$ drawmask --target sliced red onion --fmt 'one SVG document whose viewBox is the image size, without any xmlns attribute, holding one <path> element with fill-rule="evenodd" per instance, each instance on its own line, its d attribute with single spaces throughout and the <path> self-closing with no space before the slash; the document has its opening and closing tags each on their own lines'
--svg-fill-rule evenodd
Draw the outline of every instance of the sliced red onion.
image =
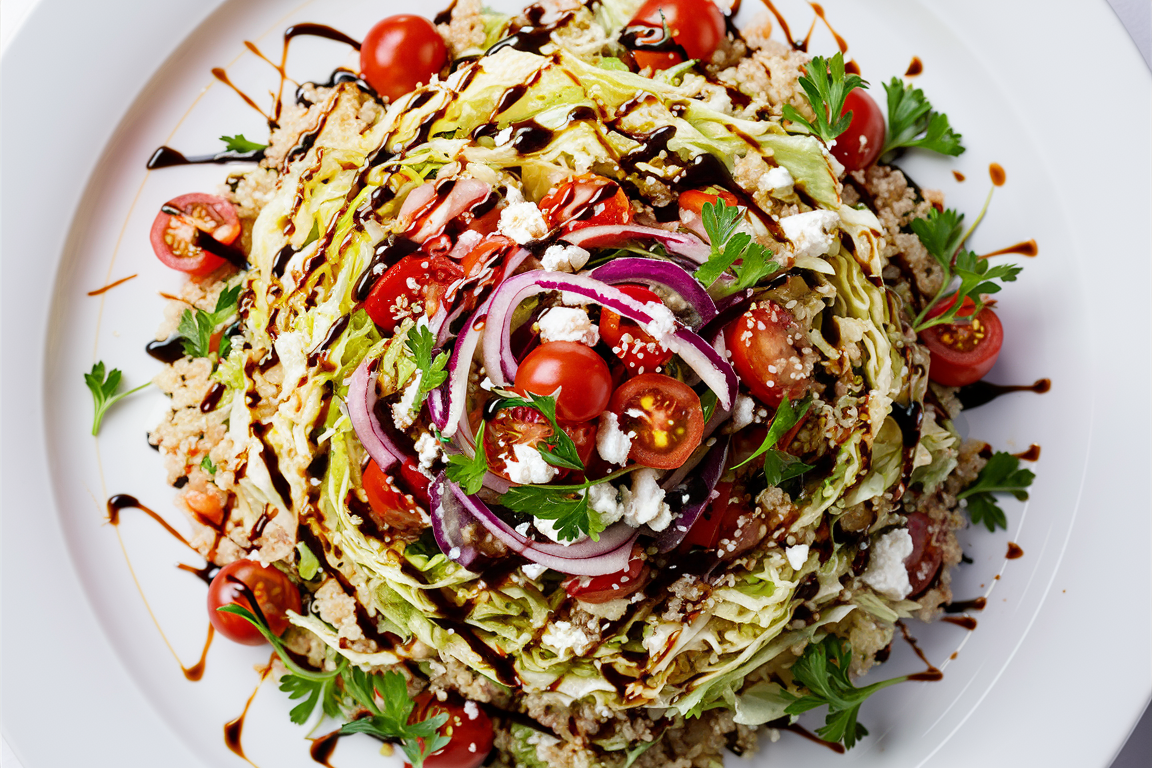
<svg viewBox="0 0 1152 768">
<path fill-rule="evenodd" d="M 466 540 L 465 532 L 469 525 L 480 523 L 460 502 L 456 495 L 445 487 L 446 479 L 442 472 L 429 484 L 429 490 L 433 533 L 438 546 L 450 559 L 473 572 L 477 572 L 492 561 Z"/>
<path fill-rule="evenodd" d="M 476 497 L 467 495 L 459 486 L 447 480 L 445 485 L 474 517 L 509 548 L 528 559 L 562 573 L 581 576 L 596 576 L 616 573 L 626 568 L 630 558 L 632 546 L 639 532 L 621 522 L 610 527 L 601 533 L 598 542 L 589 539 L 566 546 L 560 544 L 536 542 L 520 534 L 500 518 L 482 501 Z"/>
<path fill-rule="evenodd" d="M 377 374 L 376 369 L 378 359 L 365 359 L 356 370 L 350 379 L 347 401 L 349 415 L 358 438 L 372 459 L 382 471 L 386 471 L 407 456 L 407 452 L 399 448 L 375 415 L 375 406 L 377 402 L 376 385 Z"/>
<path fill-rule="evenodd" d="M 654 240 L 660 243 L 670 252 L 680 254 L 699 264 L 706 263 L 711 253 L 711 248 L 694 235 L 638 225 L 607 225 L 582 228 L 560 236 L 560 239 L 585 249 L 618 246 L 634 240 Z"/>
<path fill-rule="evenodd" d="M 717 395 L 719 403 L 727 410 L 733 405 L 738 383 L 733 368 L 700 337 L 690 330 L 680 328 L 669 334 L 663 329 L 654 328 L 657 318 L 653 312 L 654 307 L 638 301 L 617 289 L 589 276 L 537 270 L 519 274 L 506 280 L 491 297 L 484 335 L 484 360 L 488 377 L 498 386 L 508 386 L 515 378 L 518 364 L 510 349 L 511 323 L 514 310 L 526 298 L 545 291 L 556 291 L 585 297 L 620 315 L 636 322 L 686 363 Z"/>
<path fill-rule="evenodd" d="M 443 435 L 450 437 L 456 433 L 460 420 L 466 417 L 466 405 L 470 367 L 477 348 L 485 334 L 486 320 L 494 294 L 478 308 L 467 320 L 457 340 L 448 365 L 448 378 L 445 384 L 445 398 L 447 402 L 447 408 L 444 420 Z"/>
<path fill-rule="evenodd" d="M 701 325 L 706 323 L 717 315 L 716 305 L 702 285 L 688 271 L 669 261 L 639 257 L 625 257 L 615 259 L 593 270 L 589 276 L 611 285 L 623 283 L 637 283 L 662 286 L 676 293 L 690 305 L 700 317 Z"/>
<path fill-rule="evenodd" d="M 413 231 L 404 232 L 406 238 L 418 243 L 422 243 L 443 231 L 448 223 L 491 193 L 491 187 L 485 183 L 471 178 L 460 178 L 451 182 L 452 187 L 448 194 L 437 202 L 433 202 L 437 195 L 437 186 L 444 182 L 428 182 L 410 193 L 403 204 L 398 218 L 404 222 L 419 220 L 419 226 Z"/>
<path fill-rule="evenodd" d="M 680 545 L 702 512 L 711 503 L 713 491 L 724 471 L 730 443 L 730 436 L 722 436 L 703 458 L 686 482 L 682 482 L 683 477 L 677 479 L 675 475 L 662 485 L 669 496 L 676 494 L 688 494 L 688 499 L 666 529 L 658 534 L 656 538 L 657 546 L 661 552 L 668 552 Z"/>
</svg>

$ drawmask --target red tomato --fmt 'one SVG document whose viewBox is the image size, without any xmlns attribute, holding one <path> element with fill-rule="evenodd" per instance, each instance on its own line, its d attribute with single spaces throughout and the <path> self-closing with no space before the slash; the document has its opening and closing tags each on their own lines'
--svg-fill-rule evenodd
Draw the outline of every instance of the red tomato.
<svg viewBox="0 0 1152 768">
<path fill-rule="evenodd" d="M 659 469 L 672 469 L 681 466 L 699 445 L 703 434 L 704 421 L 699 396 L 684 383 L 663 374 L 649 373 L 637 376 L 627 381 L 613 394 L 609 409 L 618 415 L 620 429 L 625 432 L 635 432 L 629 458 L 643 465 Z"/>
<path fill-rule="evenodd" d="M 725 340 L 730 359 L 738 375 L 754 396 L 770 407 L 778 407 L 786 393 L 791 402 L 802 398 L 810 386 L 813 354 L 810 344 L 788 310 L 771 300 L 756 303 L 743 315 L 725 328 Z"/>
<path fill-rule="evenodd" d="M 377 23 L 364 38 L 360 51 L 361 76 L 382 96 L 393 101 L 427 83 L 448 64 L 447 47 L 432 22 L 420 16 L 404 14 L 388 17 Z"/>
<path fill-rule="evenodd" d="M 474 702 L 462 702 L 457 695 L 451 693 L 443 703 L 428 691 L 415 697 L 415 706 L 409 718 L 409 724 L 418 723 L 442 713 L 448 714 L 448 720 L 438 733 L 450 737 L 450 743 L 424 760 L 425 768 L 477 768 L 484 763 L 493 746 L 494 734 L 492 722 L 484 709 Z"/>
<path fill-rule="evenodd" d="M 424 511 L 416 501 L 414 495 L 405 493 L 399 489 L 393 479 L 382 471 L 374 461 L 369 462 L 362 475 L 363 488 L 367 496 L 372 517 L 377 526 L 407 532 L 416 532 L 428 527 Z"/>
<path fill-rule="evenodd" d="M 602 309 L 599 328 L 602 339 L 624 363 L 630 373 L 642 374 L 646 371 L 655 371 L 673 357 L 673 352 L 657 344 L 654 339 L 637 325 L 606 309 Z M 632 298 L 643 303 L 654 303 L 663 305 L 659 296 L 646 287 L 635 285 L 618 285 L 619 289 Z"/>
<path fill-rule="evenodd" d="M 560 389 L 557 399 L 557 419 L 567 422 L 584 422 L 598 417 L 606 408 L 612 393 L 612 377 L 606 362 L 588 346 L 575 342 L 556 341 L 543 343 L 527 355 L 520 364 L 515 379 L 515 388 L 518 392 L 542 395 L 551 395 Z"/>
<path fill-rule="evenodd" d="M 511 251 L 519 247 L 510 239 L 502 235 L 494 235 L 484 239 L 460 261 L 460 266 L 464 273 L 470 277 L 476 276 L 481 268 L 495 256 L 505 251 Z"/>
<path fill-rule="evenodd" d="M 365 302 L 365 309 L 374 322 L 386 333 L 391 332 L 406 318 L 425 314 L 429 317 L 434 315 L 449 288 L 465 278 L 464 272 L 456 262 L 441 256 L 429 256 L 418 253 L 403 258 L 389 269 L 374 285 Z"/>
<path fill-rule="evenodd" d="M 920 332 L 920 340 L 931 352 L 929 378 L 936 383 L 952 387 L 963 386 L 974 383 L 984 377 L 995 364 L 1003 344 L 1003 327 L 998 317 L 991 308 L 985 307 L 973 317 L 972 312 L 975 308 L 975 302 L 967 296 L 957 318 L 966 318 L 959 323 L 936 325 Z M 929 317 L 937 316 L 951 308 L 953 299 L 942 303 L 933 309 Z"/>
<path fill-rule="evenodd" d="M 716 496 L 709 507 L 703 511 L 688 533 L 685 539 L 685 546 L 697 545 L 709 550 L 718 550 L 722 558 L 736 558 L 754 547 L 766 536 L 767 528 L 747 499 L 733 497 L 733 482 L 721 481 L 715 487 Z"/>
<path fill-rule="evenodd" d="M 908 597 L 913 599 L 926 589 L 935 577 L 941 566 L 942 554 L 936 541 L 931 521 L 925 513 L 916 512 L 908 516 L 907 529 L 913 543 L 913 551 L 904 561 L 912 590 Z"/>
<path fill-rule="evenodd" d="M 552 427 L 544 415 L 535 409 L 521 406 L 500 409 L 493 418 L 486 423 L 483 439 L 483 446 L 490 471 L 510 480 L 506 467 L 510 461 L 516 460 L 515 448 L 518 444 L 534 448 L 538 444 L 549 439 L 553 433 Z"/>
<path fill-rule="evenodd" d="M 588 467 L 594 456 L 598 426 L 597 421 L 588 421 L 581 423 L 560 423 L 561 429 L 572 439 L 579 457 L 584 466 Z"/>
<path fill-rule="evenodd" d="M 650 579 L 651 573 L 642 556 L 642 549 L 638 546 L 634 546 L 631 558 L 626 568 L 620 572 L 594 577 L 572 577 L 563 584 L 569 596 L 588 603 L 603 603 L 616 599 L 629 596 L 640 590 Z"/>
<path fill-rule="evenodd" d="M 548 193 L 540 202 L 540 208 L 552 230 L 559 226 L 561 234 L 588 227 L 607 225 L 621 225 L 630 222 L 633 214 L 628 200 L 618 183 L 605 177 L 592 174 L 584 174 L 565 182 Z"/>
<path fill-rule="evenodd" d="M 850 126 L 838 138 L 830 153 L 849 171 L 859 170 L 872 165 L 877 159 L 885 141 L 886 132 L 884 115 L 876 101 L 861 88 L 856 88 L 847 94 L 842 114 L 853 112 Z"/>
<path fill-rule="evenodd" d="M 690 57 L 708 64 L 726 33 L 725 17 L 712 0 L 647 0 L 634 17 L 633 22 L 643 22 L 660 27 L 665 23 L 676 41 Z"/>
<path fill-rule="evenodd" d="M 718 200 L 722 200 L 729 206 L 735 207 L 739 205 L 738 199 L 732 194 L 723 190 L 710 191 L 696 190 L 690 190 L 679 194 L 679 207 L 691 211 L 698 215 L 702 215 L 704 204 L 709 203 L 716 204 Z"/>
<path fill-rule="evenodd" d="M 224 259 L 197 246 L 194 241 L 197 231 L 203 232 L 224 245 L 231 245 L 241 234 L 241 226 L 234 206 L 222 197 L 198 193 L 191 193 L 177 197 L 164 205 L 180 211 L 185 215 L 179 217 L 160 211 L 151 228 L 150 239 L 155 254 L 166 266 L 194 275 L 205 275 L 215 270 L 225 263 Z"/>
<path fill-rule="evenodd" d="M 256 613 L 245 591 L 253 596 L 273 633 L 280 635 L 289 627 L 287 611 L 301 612 L 302 606 L 299 591 L 286 574 L 273 567 L 267 567 L 249 560 L 237 560 L 221 568 L 210 584 L 207 599 L 207 604 L 210 621 L 217 631 L 234 642 L 247 645 L 260 645 L 266 641 L 255 627 L 242 617 L 218 611 L 219 607 L 235 604 Z"/>
<path fill-rule="evenodd" d="M 638 69 L 642 70 L 646 69 L 655 72 L 668 69 L 683 62 L 683 58 L 677 51 L 668 51 L 648 50 L 637 48 L 630 51 Z M 664 31 L 661 25 L 635 21 L 629 26 L 638 33 L 633 44 L 660 44 L 664 39 Z"/>
<path fill-rule="evenodd" d="M 404 460 L 399 471 L 405 486 L 412 494 L 425 510 L 431 507 L 429 492 L 430 478 L 421 471 L 418 464 L 410 458 Z"/>
</svg>

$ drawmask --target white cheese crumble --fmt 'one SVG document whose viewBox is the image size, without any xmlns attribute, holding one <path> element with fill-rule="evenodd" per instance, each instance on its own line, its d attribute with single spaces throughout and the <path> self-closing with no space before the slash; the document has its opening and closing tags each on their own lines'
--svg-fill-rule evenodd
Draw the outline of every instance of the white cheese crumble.
<svg viewBox="0 0 1152 768">
<path fill-rule="evenodd" d="M 566 651 L 572 651 L 579 654 L 590 645 L 590 640 L 582 629 L 574 626 L 570 621 L 558 620 L 550 622 L 541 638 L 542 643 L 562 654 Z"/>
<path fill-rule="evenodd" d="M 499 231 L 517 243 L 522 245 L 541 238 L 547 234 L 548 228 L 540 209 L 533 203 L 525 201 L 512 203 L 501 211 L 499 225 Z"/>
<path fill-rule="evenodd" d="M 766 194 L 772 194 L 776 196 L 787 195 L 793 192 L 794 180 L 788 169 L 782 166 L 777 166 L 772 168 L 759 179 L 758 184 L 759 189 Z"/>
<path fill-rule="evenodd" d="M 415 415 L 414 402 L 418 393 L 422 372 L 417 372 L 409 385 L 405 388 L 399 401 L 392 406 L 393 421 L 397 429 L 405 430 L 411 427 L 414 422 Z"/>
<path fill-rule="evenodd" d="M 589 507 L 600 515 L 601 521 L 606 527 L 619 521 L 623 516 L 624 510 L 618 499 L 619 495 L 617 488 L 610 483 L 605 482 L 593 485 L 587 489 L 586 494 L 588 501 Z"/>
<path fill-rule="evenodd" d="M 872 544 L 869 565 L 862 577 L 865 582 L 879 593 L 894 600 L 904 599 L 912 591 L 904 561 L 913 551 L 913 542 L 907 529 L 899 529 L 885 534 Z"/>
<path fill-rule="evenodd" d="M 785 552 L 786 558 L 793 570 L 798 571 L 803 567 L 807 560 L 809 552 L 809 546 L 805 544 L 800 544 L 786 548 Z"/>
<path fill-rule="evenodd" d="M 645 304 L 644 310 L 653 317 L 652 321 L 645 326 L 645 330 L 653 337 L 656 342 L 663 344 L 664 340 L 673 335 L 677 329 L 677 324 L 674 315 L 670 309 L 662 304 L 658 305 L 654 303 Z"/>
<path fill-rule="evenodd" d="M 547 247 L 540 261 L 546 271 L 575 272 L 583 268 L 590 258 L 590 252 L 578 246 L 557 244 Z"/>
<path fill-rule="evenodd" d="M 785 235 L 794 247 L 794 254 L 796 258 L 821 256 L 829 252 L 834 241 L 834 232 L 840 221 L 838 214 L 832 211 L 815 210 L 782 218 L 779 222 Z"/>
<path fill-rule="evenodd" d="M 734 433 L 753 423 L 755 417 L 756 401 L 749 396 L 742 394 L 738 394 L 735 401 L 730 424 L 725 431 Z"/>
<path fill-rule="evenodd" d="M 586 311 L 580 308 L 564 307 L 552 307 L 544 312 L 536 322 L 543 342 L 562 341 L 575 342 L 594 347 L 599 342 L 599 331 L 597 326 L 593 324 Z"/>
<path fill-rule="evenodd" d="M 529 563 L 521 566 L 522 573 L 530 579 L 539 579 L 548 569 L 546 566 L 535 563 Z"/>
<path fill-rule="evenodd" d="M 582 533 L 576 539 L 562 540 L 559 534 L 558 521 L 538 518 L 534 518 L 534 524 L 537 531 L 555 543 L 565 546 L 569 546 L 584 541 L 588 539 L 588 535 Z"/>
<path fill-rule="evenodd" d="M 440 441 L 430 432 L 421 432 L 415 443 L 415 449 L 418 455 L 420 468 L 429 469 L 436 463 L 440 455 L 441 449 Z"/>
<path fill-rule="evenodd" d="M 671 523 L 671 509 L 664 501 L 665 492 L 656 481 L 657 470 L 646 468 L 632 473 L 632 487 L 621 489 L 622 504 L 624 508 L 624 522 L 633 527 L 639 527 L 646 524 L 654 531 L 662 531 Z"/>
<path fill-rule="evenodd" d="M 558 471 L 555 467 L 545 462 L 536 447 L 517 442 L 513 447 L 514 458 L 506 462 L 506 474 L 511 481 L 520 484 L 545 484 L 551 481 Z"/>
<path fill-rule="evenodd" d="M 631 432 L 626 433 L 620 429 L 618 415 L 610 411 L 606 411 L 601 415 L 596 440 L 597 448 L 600 455 L 607 462 L 623 466 L 627 460 L 635 433 Z"/>
</svg>

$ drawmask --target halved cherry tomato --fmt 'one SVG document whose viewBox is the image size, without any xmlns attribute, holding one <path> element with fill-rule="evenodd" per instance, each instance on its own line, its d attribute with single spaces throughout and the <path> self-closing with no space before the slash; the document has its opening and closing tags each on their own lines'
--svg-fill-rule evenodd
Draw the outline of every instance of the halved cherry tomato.
<svg viewBox="0 0 1152 768">
<path fill-rule="evenodd" d="M 722 200 L 729 206 L 739 206 L 739 200 L 729 192 L 722 190 L 709 191 L 697 190 L 689 190 L 680 194 L 678 201 L 680 208 L 688 210 L 698 215 L 702 215 L 704 204 L 709 203 L 716 204 L 718 200 Z"/>
<path fill-rule="evenodd" d="M 289 577 L 278 569 L 249 560 L 237 560 L 221 568 L 210 584 L 207 599 L 207 604 L 210 621 L 217 631 L 232 641 L 247 645 L 260 645 L 266 641 L 255 627 L 244 618 L 216 610 L 225 605 L 239 605 L 255 613 L 245 589 L 253 596 L 273 633 L 280 635 L 289 627 L 287 611 L 302 612 L 300 593 Z"/>
<path fill-rule="evenodd" d="M 518 444 L 534 448 L 540 443 L 549 439 L 553 433 L 553 428 L 545 416 L 534 408 L 519 406 L 499 409 L 494 417 L 487 421 L 483 438 L 483 447 L 490 471 L 506 479 L 510 479 L 507 470 L 508 463 L 517 460 L 515 448 Z"/>
<path fill-rule="evenodd" d="M 201 248 L 194 243 L 197 231 L 203 232 L 224 245 L 231 245 L 240 235 L 241 227 L 235 207 L 222 197 L 198 193 L 190 193 L 178 197 L 168 202 L 165 206 L 181 211 L 183 216 L 173 216 L 161 211 L 157 216 L 151 228 L 150 239 L 155 254 L 166 266 L 194 275 L 205 275 L 215 270 L 225 263 L 224 259 Z"/>
<path fill-rule="evenodd" d="M 856 88 L 847 94 L 841 115 L 852 112 L 851 122 L 847 130 L 838 137 L 831 153 L 849 172 L 869 167 L 877 160 L 885 141 L 886 131 L 884 114 L 876 102 L 864 89 Z"/>
<path fill-rule="evenodd" d="M 519 247 L 511 239 L 501 235 L 493 235 L 484 239 L 460 261 L 460 267 L 468 277 L 474 277 L 482 266 L 495 256 Z"/>
<path fill-rule="evenodd" d="M 596 438 L 598 430 L 598 421 L 587 421 L 580 423 L 561 423 L 560 427 L 573 441 L 578 455 L 584 466 L 588 467 L 594 455 L 596 444 Z"/>
<path fill-rule="evenodd" d="M 612 393 L 612 377 L 606 362 L 592 348 L 576 342 L 556 341 L 543 343 L 527 355 L 520 364 L 515 379 L 515 389 L 519 392 L 550 396 L 559 388 L 556 414 L 558 419 L 567 422 L 584 422 L 598 417 L 606 408 Z"/>
<path fill-rule="evenodd" d="M 409 718 L 409 723 L 414 724 L 431 718 L 441 713 L 448 714 L 448 720 L 438 733 L 450 738 L 449 744 L 424 759 L 425 768 L 477 768 L 484 763 L 492 748 L 494 739 L 493 724 L 484 709 L 474 702 L 464 702 L 454 693 L 449 693 L 448 698 L 443 702 L 428 691 L 415 696 L 415 706 Z"/>
<path fill-rule="evenodd" d="M 1003 327 L 997 315 L 987 306 L 974 316 L 975 303 L 970 297 L 966 297 L 958 316 L 961 322 L 932 326 L 920 332 L 920 340 L 931 352 L 929 378 L 936 383 L 952 387 L 963 386 L 974 383 L 984 377 L 994 365 L 999 355 L 1003 342 Z M 943 313 L 952 306 L 954 299 L 938 304 L 928 316 L 933 317 Z"/>
<path fill-rule="evenodd" d="M 632 220 L 632 210 L 627 198 L 617 182 L 594 174 L 584 174 L 565 182 L 548 193 L 540 202 L 540 207 L 551 229 L 558 227 L 561 234 L 588 227 L 607 225 L 622 225 Z"/>
<path fill-rule="evenodd" d="M 685 539 L 685 546 L 698 545 L 709 550 L 717 550 L 722 560 L 738 557 L 756 546 L 767 535 L 767 527 L 750 500 L 742 497 L 742 486 L 734 486 L 733 482 L 722 481 L 715 486 L 715 496 L 710 506 L 704 511 L 693 525 Z"/>
<path fill-rule="evenodd" d="M 704 420 L 699 396 L 684 383 L 663 374 L 645 373 L 628 380 L 613 394 L 609 409 L 618 416 L 620 430 L 627 432 L 635 432 L 629 458 L 643 465 L 659 469 L 671 469 L 681 466 L 699 445 L 703 434 Z"/>
<path fill-rule="evenodd" d="M 385 332 L 392 332 L 406 317 L 433 316 L 450 287 L 464 279 L 464 272 L 456 262 L 441 256 L 430 256 L 418 253 L 403 258 L 389 269 L 374 285 L 365 302 L 365 309 L 373 321 Z"/>
<path fill-rule="evenodd" d="M 711 0 L 647 0 L 633 18 L 633 24 L 641 22 L 660 28 L 666 24 L 676 42 L 683 47 L 688 56 L 707 64 L 725 36 L 726 30 L 724 15 Z M 662 62 L 668 54 L 639 51 L 635 53 L 661 56 L 648 65 L 637 56 L 637 63 L 642 67 Z M 666 64 L 655 68 L 664 69 L 672 64 Z"/>
<path fill-rule="evenodd" d="M 754 396 L 770 407 L 778 407 L 786 393 L 792 402 L 803 397 L 811 383 L 811 362 L 813 354 L 809 343 L 790 312 L 771 300 L 758 303 L 725 328 L 725 340 L 731 361 L 738 375 Z"/>
<path fill-rule="evenodd" d="M 630 373 L 641 373 L 655 371 L 670 360 L 673 352 L 656 343 L 654 339 L 637 325 L 606 309 L 602 309 L 599 327 L 601 338 L 624 363 Z M 659 296 L 647 288 L 639 285 L 618 285 L 619 289 L 632 298 L 643 303 L 663 304 Z"/>
<path fill-rule="evenodd" d="M 927 588 L 934 579 L 942 564 L 942 554 L 936 541 L 933 523 L 924 513 L 916 512 L 908 516 L 907 529 L 913 543 L 913 551 L 904 561 L 911 587 L 909 598 L 914 599 Z"/>
<path fill-rule="evenodd" d="M 424 509 L 430 509 L 430 502 L 429 487 L 431 482 L 430 478 L 421 471 L 418 464 L 409 457 L 401 464 L 400 472 L 405 488 L 409 490 Z"/>
<path fill-rule="evenodd" d="M 402 14 L 385 18 L 376 24 L 365 37 L 360 47 L 360 64 L 362 76 L 381 96 L 393 101 L 422 84 L 426 84 L 449 63 L 447 47 L 433 23 L 421 16 Z"/>
<path fill-rule="evenodd" d="M 626 568 L 616 573 L 593 577 L 572 577 L 563 583 L 568 595 L 584 602 L 597 604 L 632 595 L 646 585 L 651 576 L 651 569 L 645 564 L 640 546 L 634 546 L 631 557 Z"/>
<path fill-rule="evenodd" d="M 369 462 L 362 475 L 363 488 L 368 499 L 370 511 L 374 522 L 381 527 L 385 527 L 404 532 L 414 532 L 422 530 L 428 526 L 424 511 L 417 502 L 413 494 L 406 494 L 398 488 L 393 479 L 381 470 L 373 460 Z"/>
</svg>

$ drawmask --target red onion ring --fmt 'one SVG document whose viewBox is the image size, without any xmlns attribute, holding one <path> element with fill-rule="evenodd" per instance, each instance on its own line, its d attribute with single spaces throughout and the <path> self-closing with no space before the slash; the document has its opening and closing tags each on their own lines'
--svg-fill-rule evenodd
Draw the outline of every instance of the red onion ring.
<svg viewBox="0 0 1152 768">
<path fill-rule="evenodd" d="M 598 247 L 611 247 L 634 240 L 655 240 L 660 243 L 670 252 L 680 254 L 699 264 L 705 263 L 711 255 L 711 247 L 693 235 L 637 225 L 606 225 L 582 228 L 560 236 L 561 240 L 586 249 Z"/>
<path fill-rule="evenodd" d="M 472 178 L 460 178 L 452 181 L 452 187 L 446 196 L 436 202 L 438 185 L 445 182 L 428 182 L 410 193 L 401 208 L 398 219 L 403 222 L 410 222 L 404 237 L 418 243 L 422 243 L 443 231 L 448 223 L 491 193 L 491 186 Z"/>
<path fill-rule="evenodd" d="M 407 452 L 398 447 L 376 417 L 374 410 L 377 402 L 376 385 L 378 359 L 365 359 L 357 368 L 350 379 L 347 400 L 348 411 L 355 433 L 372 459 L 382 471 L 386 471 L 398 462 L 403 461 L 407 456 Z"/>
<path fill-rule="evenodd" d="M 446 478 L 442 472 L 429 484 L 429 490 L 433 533 L 438 547 L 452 560 L 467 569 L 477 572 L 492 561 L 465 540 L 465 531 L 470 524 L 480 523 L 457 498 L 455 494 L 445 488 Z"/>
<path fill-rule="evenodd" d="M 701 514 L 708 506 L 712 499 L 712 493 L 724 471 L 730 443 L 730 436 L 722 436 L 705 455 L 686 484 L 681 483 L 683 476 L 677 479 L 675 475 L 662 485 L 667 494 L 677 493 L 677 488 L 684 487 L 684 491 L 692 496 L 672 520 L 666 529 L 656 535 L 656 543 L 660 552 L 668 552 L 679 546 Z"/>
<path fill-rule="evenodd" d="M 615 259 L 593 270 L 589 276 L 611 285 L 623 283 L 637 283 L 662 286 L 676 293 L 688 303 L 699 316 L 701 325 L 708 323 L 717 313 L 716 305 L 703 286 L 688 271 L 669 261 L 639 257 L 624 257 Z"/>
</svg>

